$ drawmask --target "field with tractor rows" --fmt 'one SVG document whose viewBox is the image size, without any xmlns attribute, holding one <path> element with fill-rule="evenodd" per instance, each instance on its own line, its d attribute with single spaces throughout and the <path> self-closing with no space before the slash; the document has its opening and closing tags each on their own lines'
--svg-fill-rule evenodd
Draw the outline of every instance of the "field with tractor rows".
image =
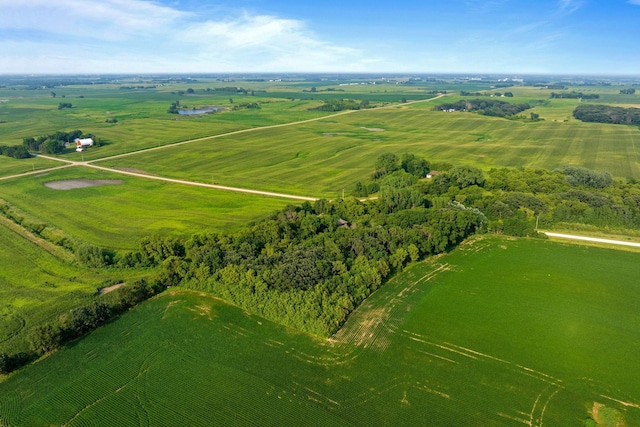
<svg viewBox="0 0 640 427">
<path fill-rule="evenodd" d="M 629 425 L 640 423 L 640 390 L 635 373 L 635 346 L 640 336 L 640 321 L 634 301 L 639 297 L 637 253 L 535 240 L 488 237 L 468 242 L 451 253 L 410 266 L 368 299 L 333 338 L 324 341 L 274 324 L 207 295 L 177 290 L 164 293 L 88 336 L 0 384 L 0 422 L 9 425 L 59 424 L 80 426 L 99 419 L 101 424 L 202 425 L 378 425 L 399 424 L 523 426 L 581 425 L 596 411 L 612 411 Z"/>
<path fill-rule="evenodd" d="M 640 131 L 637 127 L 580 122 L 570 117 L 572 109 L 565 106 L 562 110 L 567 119 L 554 119 L 559 113 L 552 108 L 543 106 L 534 108 L 544 121 L 532 122 L 491 117 L 462 112 L 449 113 L 432 111 L 432 106 L 444 101 L 440 99 L 403 106 L 363 111 L 282 128 L 266 129 L 220 137 L 155 151 L 104 161 L 100 165 L 142 169 L 151 173 L 203 182 L 213 179 L 222 184 L 324 197 L 334 197 L 344 189 L 351 190 L 357 181 L 367 181 L 373 171 L 376 158 L 384 152 L 413 153 L 435 162 L 448 162 L 456 165 L 467 164 L 486 170 L 495 167 L 519 167 L 553 169 L 569 164 L 608 172 L 617 177 L 640 177 Z"/>
</svg>

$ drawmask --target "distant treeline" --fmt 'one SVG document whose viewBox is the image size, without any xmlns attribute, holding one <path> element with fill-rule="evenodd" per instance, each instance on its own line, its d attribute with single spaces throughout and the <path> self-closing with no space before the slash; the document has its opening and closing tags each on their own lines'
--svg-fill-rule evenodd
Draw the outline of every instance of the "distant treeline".
<svg viewBox="0 0 640 427">
<path fill-rule="evenodd" d="M 535 87 L 537 87 L 556 90 L 563 90 L 567 89 L 566 85 L 554 83 L 550 84 L 546 83 L 532 83 L 528 82 L 528 85 Z"/>
<path fill-rule="evenodd" d="M 607 105 L 580 105 L 574 110 L 573 115 L 575 118 L 585 122 L 592 122 L 618 124 L 640 125 L 640 108 L 626 108 Z"/>
<path fill-rule="evenodd" d="M 158 87 L 155 85 L 143 86 L 145 85 L 138 85 L 136 86 L 120 86 L 120 88 L 118 89 L 125 90 L 144 89 L 154 89 Z"/>
<path fill-rule="evenodd" d="M 622 89 L 620 90 L 620 94 L 632 95 L 636 93 L 636 89 L 634 88 L 630 88 L 626 89 Z"/>
<path fill-rule="evenodd" d="M 599 99 L 601 95 L 597 94 L 584 94 L 581 92 L 572 91 L 570 92 L 562 92 L 558 93 L 554 92 L 551 93 L 550 98 L 555 99 L 553 98 L 560 99 Z"/>
<path fill-rule="evenodd" d="M 504 117 L 514 116 L 523 111 L 532 107 L 527 103 L 519 104 L 512 104 L 504 101 L 489 99 L 476 99 L 474 100 L 462 100 L 455 103 L 447 103 L 436 106 L 433 110 L 440 111 L 447 111 L 451 110 L 477 112 L 481 114 L 489 116 Z"/>
<path fill-rule="evenodd" d="M 500 93 L 480 92 L 476 92 L 460 91 L 460 96 L 493 96 L 502 96 L 502 94 Z M 505 98 L 506 97 L 513 97 L 513 93 L 509 91 L 508 91 L 504 93 Z"/>
<path fill-rule="evenodd" d="M 349 99 L 330 99 L 324 101 L 324 104 L 318 107 L 310 109 L 311 110 L 334 112 L 349 110 L 358 110 L 362 109 L 371 108 L 369 100 L 363 100 L 359 102 Z"/>
</svg>

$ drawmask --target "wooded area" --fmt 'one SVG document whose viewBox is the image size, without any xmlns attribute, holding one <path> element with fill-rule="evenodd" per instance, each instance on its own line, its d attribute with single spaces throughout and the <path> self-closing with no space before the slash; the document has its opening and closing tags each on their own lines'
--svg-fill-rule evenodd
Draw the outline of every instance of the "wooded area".
<svg viewBox="0 0 640 427">
<path fill-rule="evenodd" d="M 640 108 L 627 108 L 604 105 L 580 105 L 574 110 L 573 115 L 576 119 L 586 122 L 608 123 L 615 124 L 621 124 L 640 125 Z"/>
<path fill-rule="evenodd" d="M 472 100 L 462 100 L 455 103 L 447 103 L 441 104 L 435 107 L 434 110 L 439 111 L 460 111 L 477 112 L 484 115 L 499 117 L 505 117 L 514 116 L 519 113 L 532 107 L 528 103 L 518 104 L 513 104 L 504 101 L 489 99 L 490 100 L 477 99 Z"/>
</svg>

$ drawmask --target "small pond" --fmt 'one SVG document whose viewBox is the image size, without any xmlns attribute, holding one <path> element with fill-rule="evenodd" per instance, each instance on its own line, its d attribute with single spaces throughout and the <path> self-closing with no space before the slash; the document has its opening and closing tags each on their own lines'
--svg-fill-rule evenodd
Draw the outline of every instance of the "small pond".
<svg viewBox="0 0 640 427">
<path fill-rule="evenodd" d="M 178 110 L 178 114 L 181 115 L 193 115 L 206 114 L 220 111 L 220 108 L 214 107 L 210 107 L 212 108 L 194 109 L 190 109 Z"/>
</svg>

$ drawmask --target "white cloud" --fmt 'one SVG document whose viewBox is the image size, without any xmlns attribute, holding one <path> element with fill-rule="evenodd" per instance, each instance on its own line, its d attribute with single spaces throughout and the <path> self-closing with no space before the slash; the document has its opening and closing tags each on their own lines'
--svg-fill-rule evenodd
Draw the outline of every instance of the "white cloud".
<svg viewBox="0 0 640 427">
<path fill-rule="evenodd" d="M 629 0 L 628 3 L 634 5 L 640 5 L 640 0 Z"/>
<path fill-rule="evenodd" d="M 363 52 L 353 48 L 340 46 L 323 41 L 308 30 L 302 21 L 281 18 L 265 15 L 252 16 L 245 14 L 239 18 L 222 22 L 211 21 L 195 24 L 179 34 L 177 41 L 198 52 L 201 58 L 236 58 L 238 64 L 253 69 L 260 67 L 265 70 L 291 70 L 342 69 L 361 66 L 367 61 L 363 56 Z"/>
<path fill-rule="evenodd" d="M 558 7 L 558 13 L 565 16 L 573 13 L 580 9 L 583 5 L 583 0 L 559 0 Z"/>
<path fill-rule="evenodd" d="M 239 13 L 234 16 L 202 16 L 143 0 L 31 0 L 27 3 L 14 0 L 0 0 L 0 49 L 3 53 L 3 60 L 0 64 L 0 73 L 27 71 L 38 63 L 38 72 L 111 72 L 198 71 L 202 72 L 263 70 L 282 71 L 295 71 L 366 70 L 368 64 L 377 59 L 367 58 L 361 50 L 325 41 L 312 32 L 304 21 L 280 18 L 276 16 Z"/>
<path fill-rule="evenodd" d="M 53 2 L 48 0 L 30 0 L 26 2 L 7 0 L 0 0 L 0 30 L 22 30 L 41 31 L 52 34 L 111 40 L 143 35 L 168 27 L 174 22 L 187 18 L 189 14 L 168 7 L 157 5 L 151 2 L 139 0 L 57 0 Z"/>
</svg>

